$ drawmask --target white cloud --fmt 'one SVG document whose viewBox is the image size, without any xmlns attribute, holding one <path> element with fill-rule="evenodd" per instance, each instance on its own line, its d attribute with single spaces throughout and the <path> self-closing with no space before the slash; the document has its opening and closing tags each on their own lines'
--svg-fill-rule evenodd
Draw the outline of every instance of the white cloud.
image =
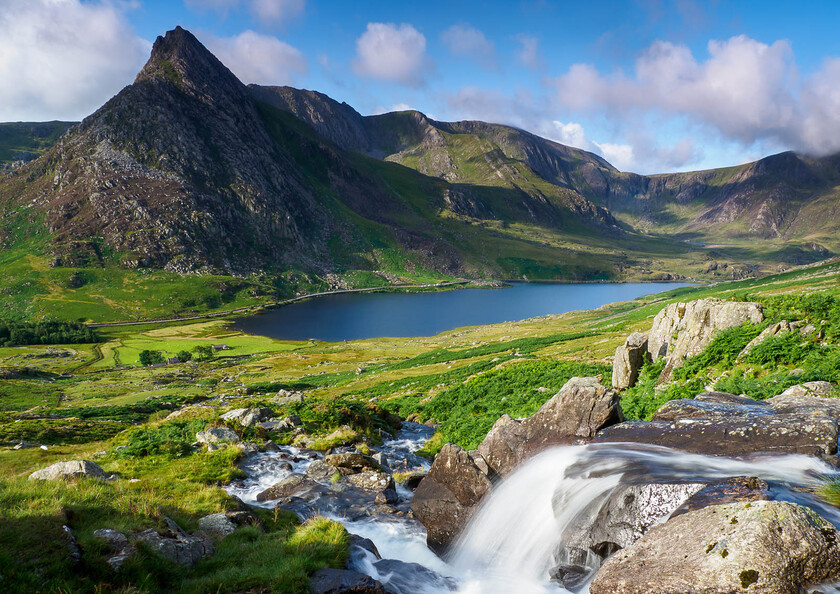
<svg viewBox="0 0 840 594">
<path fill-rule="evenodd" d="M 107 2 L 81 2 L 77 0 L 3 0 L 0 12 L 0 121 L 18 120 L 79 119 L 90 114 L 125 85 L 130 84 L 148 57 L 152 44 L 139 38 L 127 23 L 122 4 Z"/>
<path fill-rule="evenodd" d="M 708 58 L 699 61 L 688 47 L 660 41 L 654 43 L 637 59 L 632 75 L 621 72 L 603 75 L 590 65 L 576 64 L 554 82 L 557 104 L 564 109 L 602 112 L 612 118 L 627 122 L 638 117 L 638 112 L 663 114 L 669 117 L 684 117 L 717 131 L 724 137 L 748 146 L 758 141 L 776 142 L 804 152 L 824 153 L 840 149 L 840 59 L 828 60 L 821 70 L 808 77 L 799 78 L 791 44 L 783 40 L 767 45 L 742 35 L 723 41 L 712 40 L 708 44 Z"/>
<path fill-rule="evenodd" d="M 292 46 L 272 36 L 263 35 L 247 29 L 238 35 L 227 38 L 208 36 L 205 39 L 207 47 L 244 83 L 254 83 L 268 85 L 276 85 L 293 84 L 298 76 L 306 73 L 308 69 L 307 61 L 301 52 Z"/>
<path fill-rule="evenodd" d="M 565 123 L 555 120 L 551 122 L 556 132 L 552 135 L 546 136 L 566 145 L 587 150 L 593 150 L 592 143 L 586 137 L 583 127 L 578 123 L 573 122 Z"/>
<path fill-rule="evenodd" d="M 604 143 L 594 143 L 598 150 L 596 152 L 600 153 L 608 162 L 621 171 L 629 171 L 633 169 L 636 164 L 633 147 L 626 144 Z"/>
<path fill-rule="evenodd" d="M 486 68 L 496 68 L 494 45 L 485 36 L 482 32 L 467 24 L 462 25 L 458 24 L 450 27 L 441 33 L 441 40 L 449 49 L 454 56 L 467 57 L 474 60 Z"/>
<path fill-rule="evenodd" d="M 302 14 L 305 8 L 305 0 L 185 0 L 185 4 L 191 8 L 202 10 L 212 10 L 226 15 L 229 11 L 238 10 L 244 6 L 251 14 L 254 19 L 265 25 L 282 25 Z"/>
<path fill-rule="evenodd" d="M 527 35 L 520 35 L 516 38 L 520 45 L 516 53 L 516 57 L 522 65 L 528 68 L 535 69 L 540 68 L 543 64 L 539 51 L 539 38 Z"/>
<path fill-rule="evenodd" d="M 353 69 L 360 76 L 384 80 L 417 87 L 423 83 L 426 66 L 425 50 L 426 38 L 410 24 L 396 25 L 392 23 L 368 23 L 366 30 L 356 41 L 356 58 L 353 62 Z"/>
</svg>

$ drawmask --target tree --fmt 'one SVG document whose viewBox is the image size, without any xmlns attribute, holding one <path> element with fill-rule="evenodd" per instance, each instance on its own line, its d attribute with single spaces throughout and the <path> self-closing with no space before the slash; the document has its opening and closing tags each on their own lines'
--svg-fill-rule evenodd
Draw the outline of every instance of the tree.
<svg viewBox="0 0 840 594">
<path fill-rule="evenodd" d="M 195 354 L 195 359 L 199 361 L 205 361 L 209 360 L 213 358 L 213 350 L 212 346 L 201 346 L 201 345 L 194 348 L 193 351 Z"/>
<path fill-rule="evenodd" d="M 159 351 L 147 350 L 142 350 L 139 355 L 139 360 L 142 366 L 147 366 L 155 364 L 164 363 L 165 361 L 163 354 Z"/>
<path fill-rule="evenodd" d="M 177 352 L 177 358 L 182 362 L 187 362 L 191 360 L 192 358 L 192 354 L 188 351 L 184 350 Z"/>
</svg>

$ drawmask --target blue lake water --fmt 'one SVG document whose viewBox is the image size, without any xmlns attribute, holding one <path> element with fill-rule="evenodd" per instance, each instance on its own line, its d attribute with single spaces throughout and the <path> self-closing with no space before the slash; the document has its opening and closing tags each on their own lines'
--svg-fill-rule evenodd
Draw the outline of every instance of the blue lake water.
<svg viewBox="0 0 840 594">
<path fill-rule="evenodd" d="M 333 342 L 380 337 L 430 336 L 459 327 L 497 323 L 571 311 L 596 308 L 607 303 L 630 300 L 642 296 L 691 285 L 684 283 L 620 283 L 564 284 L 514 283 L 510 289 L 463 289 L 431 293 L 354 293 L 323 296 L 295 303 L 236 320 L 235 327 L 247 333 L 287 340 L 314 339 Z"/>
</svg>

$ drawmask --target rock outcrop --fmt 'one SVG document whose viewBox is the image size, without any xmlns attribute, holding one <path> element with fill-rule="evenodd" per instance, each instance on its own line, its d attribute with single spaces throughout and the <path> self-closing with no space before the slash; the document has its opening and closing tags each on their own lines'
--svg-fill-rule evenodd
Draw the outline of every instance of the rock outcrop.
<svg viewBox="0 0 840 594">
<path fill-rule="evenodd" d="M 710 506 L 679 516 L 653 528 L 631 547 L 621 550 L 605 562 L 590 586 L 591 594 L 683 594 L 687 592 L 722 593 L 746 592 L 770 594 L 793 594 L 801 592 L 804 587 L 837 576 L 840 571 L 840 539 L 834 526 L 811 510 L 787 502 L 771 501 Z"/>
<path fill-rule="evenodd" d="M 161 533 L 153 529 L 146 530 L 136 535 L 135 540 L 143 543 L 153 551 L 163 557 L 179 565 L 192 566 L 202 558 L 212 555 L 215 550 L 211 539 L 206 535 L 200 532 L 191 535 L 185 531 L 172 520 L 165 517 L 167 529 Z"/>
<path fill-rule="evenodd" d="M 644 362 L 648 347 L 648 340 L 646 335 L 635 331 L 626 339 L 625 343 L 617 348 L 614 357 L 612 375 L 612 388 L 619 390 L 634 386 L 638 378 L 639 372 Z"/>
<path fill-rule="evenodd" d="M 570 380 L 532 416 L 522 420 L 517 420 L 505 415 L 499 419 L 477 449 L 494 473 L 505 476 L 522 462 L 550 446 L 583 443 L 591 439 L 602 429 L 622 421 L 623 417 L 619 403 L 619 395 L 613 390 L 607 390 L 596 377 L 575 377 Z"/>
<path fill-rule="evenodd" d="M 711 341 L 717 331 L 749 322 L 756 324 L 761 322 L 764 318 L 761 305 L 753 302 L 733 302 L 710 298 L 684 303 L 672 303 L 657 314 L 648 336 L 648 350 L 654 361 L 664 357 L 668 360 L 660 378 L 660 382 L 669 380 L 673 369 L 680 366 L 686 358 L 700 353 Z"/>
<path fill-rule="evenodd" d="M 310 593 L 315 594 L 386 594 L 386 591 L 381 583 L 366 575 L 352 570 L 334 569 L 322 569 L 315 572 L 310 579 Z"/>
<path fill-rule="evenodd" d="M 240 408 L 229 411 L 221 416 L 222 420 L 237 421 L 244 427 L 248 428 L 253 427 L 259 422 L 269 420 L 273 415 L 273 411 L 268 408 Z"/>
<path fill-rule="evenodd" d="M 446 444 L 437 455 L 429 473 L 420 483 L 415 491 L 411 509 L 415 516 L 426 528 L 428 546 L 438 552 L 443 552 L 463 528 L 471 515 L 474 507 L 491 489 L 491 482 L 486 472 L 480 468 L 472 454 L 455 445 Z"/>
<path fill-rule="evenodd" d="M 239 442 L 240 439 L 238 434 L 234 431 L 226 427 L 216 427 L 214 428 L 209 428 L 196 434 L 196 442 L 204 444 L 213 444 L 225 442 L 234 443 Z"/>
<path fill-rule="evenodd" d="M 34 472 L 29 475 L 29 480 L 53 480 L 77 478 L 84 477 L 100 479 L 108 478 L 105 472 L 98 464 L 85 460 L 75 460 L 71 461 L 59 462 L 47 467 Z"/>
</svg>

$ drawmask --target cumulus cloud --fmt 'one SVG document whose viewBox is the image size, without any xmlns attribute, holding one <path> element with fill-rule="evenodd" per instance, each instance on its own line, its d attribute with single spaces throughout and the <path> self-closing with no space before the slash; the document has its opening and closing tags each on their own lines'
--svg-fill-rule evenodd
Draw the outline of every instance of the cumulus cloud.
<svg viewBox="0 0 840 594">
<path fill-rule="evenodd" d="M 541 67 L 543 63 L 539 51 L 539 38 L 527 35 L 520 35 L 516 38 L 520 45 L 516 52 L 516 56 L 519 62 L 527 68 L 536 69 Z"/>
<path fill-rule="evenodd" d="M 356 57 L 353 63 L 353 69 L 359 76 L 384 80 L 411 86 L 423 85 L 425 71 L 427 66 L 425 57 L 426 41 L 425 36 L 409 24 L 377 23 L 368 23 L 366 30 L 356 41 Z"/>
<path fill-rule="evenodd" d="M 441 33 L 441 40 L 449 49 L 453 56 L 470 58 L 486 68 L 496 68 L 495 49 L 493 43 L 489 41 L 481 31 L 467 24 L 458 24 L 450 27 Z"/>
<path fill-rule="evenodd" d="M 294 84 L 297 76 L 305 74 L 308 69 L 307 61 L 301 52 L 292 46 L 272 36 L 259 34 L 249 29 L 230 38 L 206 37 L 206 45 L 239 79 L 246 83 L 254 83 L 268 85 Z"/>
<path fill-rule="evenodd" d="M 185 4 L 189 7 L 202 10 L 210 10 L 226 14 L 230 11 L 240 9 L 244 7 L 249 11 L 253 18 L 265 25 L 281 25 L 302 14 L 305 8 L 305 0 L 185 0 Z"/>
<path fill-rule="evenodd" d="M 123 87 L 131 82 L 148 57 L 152 45 L 137 36 L 128 24 L 120 4 L 108 2 L 81 2 L 77 0 L 3 0 L 0 12 L 0 121 L 61 119 L 76 120 L 87 116 Z"/>
<path fill-rule="evenodd" d="M 708 44 L 708 58 L 699 61 L 688 47 L 660 41 L 654 43 L 637 59 L 632 75 L 623 72 L 603 74 L 590 65 L 576 64 L 553 82 L 558 105 L 563 108 L 584 111 L 598 110 L 618 118 L 636 117 L 635 111 L 656 111 L 670 116 L 685 117 L 716 130 L 726 138 L 748 145 L 761 140 L 775 141 L 804 152 L 823 153 L 840 149 L 840 86 L 840 60 L 828 60 L 820 71 L 803 79 L 799 78 L 790 42 L 782 40 L 767 45 L 742 35 L 723 41 L 712 40 Z"/>
</svg>

